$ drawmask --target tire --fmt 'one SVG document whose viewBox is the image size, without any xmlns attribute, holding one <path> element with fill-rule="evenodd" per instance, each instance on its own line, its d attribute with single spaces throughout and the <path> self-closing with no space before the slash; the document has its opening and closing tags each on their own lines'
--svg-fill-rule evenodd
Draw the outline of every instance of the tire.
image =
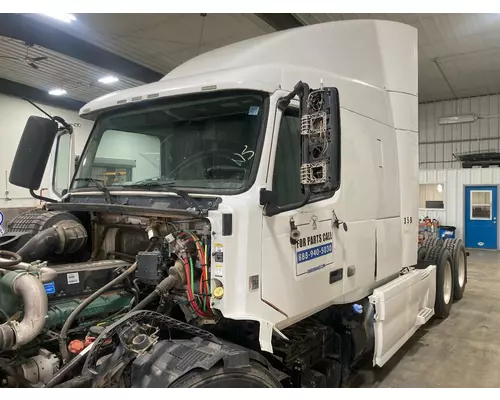
<svg viewBox="0 0 500 400">
<path fill-rule="evenodd" d="M 443 246 L 434 246 L 428 250 L 425 260 L 434 263 L 436 266 L 436 296 L 434 308 L 435 316 L 440 319 L 446 319 L 449 315 L 452 306 L 454 289 L 453 270 L 453 263 L 451 255 L 448 249 Z"/>
<path fill-rule="evenodd" d="M 418 248 L 417 259 L 418 261 L 422 261 L 426 259 L 425 258 L 428 248 L 425 246 L 421 246 Z"/>
<path fill-rule="evenodd" d="M 443 246 L 444 243 L 442 239 L 434 237 L 429 237 L 425 239 L 423 245 L 424 246 L 428 248 L 437 246 L 439 247 Z"/>
<path fill-rule="evenodd" d="M 279 381 L 266 369 L 258 363 L 250 362 L 250 368 L 239 370 L 231 370 L 225 371 L 222 365 L 217 365 L 207 370 L 194 370 L 189 372 L 172 383 L 170 387 L 175 388 L 278 388 L 282 387 Z"/>
<path fill-rule="evenodd" d="M 444 248 L 445 246 L 451 254 L 451 257 L 453 262 L 454 276 L 454 299 L 458 301 L 462 299 L 465 291 L 465 287 L 467 282 L 467 256 L 464 243 L 461 239 L 447 239 L 444 244 Z"/>
</svg>

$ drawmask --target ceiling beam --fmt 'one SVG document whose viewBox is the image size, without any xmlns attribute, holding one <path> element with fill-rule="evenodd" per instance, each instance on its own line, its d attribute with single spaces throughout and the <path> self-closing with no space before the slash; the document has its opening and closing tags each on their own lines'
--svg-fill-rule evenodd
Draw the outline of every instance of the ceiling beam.
<svg viewBox="0 0 500 400">
<path fill-rule="evenodd" d="M 148 83 L 155 82 L 161 79 L 164 75 L 110 52 L 91 43 L 35 19 L 19 14 L 0 14 L 0 35 L 20 40 L 28 44 L 37 45 L 56 52 L 79 60 L 84 62 L 116 73 L 122 76 L 132 78 L 142 82 Z"/>
<path fill-rule="evenodd" d="M 3 94 L 20 98 L 26 98 L 32 101 L 55 107 L 66 109 L 79 111 L 85 104 L 85 103 L 65 97 L 61 97 L 49 95 L 46 91 L 5 79 L 0 78 L 0 94 Z"/>
<path fill-rule="evenodd" d="M 304 26 L 293 14 L 285 13 L 271 13 L 267 14 L 254 14 L 277 31 L 280 31 L 299 27 Z"/>
</svg>

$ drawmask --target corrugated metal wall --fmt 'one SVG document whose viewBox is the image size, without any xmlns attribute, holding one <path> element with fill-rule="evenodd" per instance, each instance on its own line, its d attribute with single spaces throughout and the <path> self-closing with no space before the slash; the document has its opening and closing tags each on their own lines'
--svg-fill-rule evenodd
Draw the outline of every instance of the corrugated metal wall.
<svg viewBox="0 0 500 400">
<path fill-rule="evenodd" d="M 420 170 L 420 183 L 439 183 L 444 184 L 444 191 L 445 193 L 443 210 L 419 210 L 419 217 L 427 217 L 439 219 L 441 225 L 450 225 L 458 227 L 456 233 L 458 237 L 464 239 L 464 185 L 496 185 L 500 184 L 500 168 L 487 168 L 477 169 L 442 170 Z"/>
<path fill-rule="evenodd" d="M 500 150 L 500 95 L 493 95 L 422 104 L 419 107 L 419 147 L 420 169 L 430 170 L 439 169 L 460 169 L 460 163 L 454 158 L 453 153 L 460 153 L 483 150 Z M 438 118 L 466 114 L 476 114 L 479 118 L 476 122 L 448 125 L 438 125 Z"/>
</svg>

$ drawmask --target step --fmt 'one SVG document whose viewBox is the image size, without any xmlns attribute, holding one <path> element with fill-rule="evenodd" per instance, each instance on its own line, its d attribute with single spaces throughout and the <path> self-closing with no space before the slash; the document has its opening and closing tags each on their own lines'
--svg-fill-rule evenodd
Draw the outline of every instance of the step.
<svg viewBox="0 0 500 400">
<path fill-rule="evenodd" d="M 423 325 L 434 315 L 434 311 L 432 308 L 428 308 L 426 307 L 419 310 L 417 317 L 416 325 Z"/>
</svg>

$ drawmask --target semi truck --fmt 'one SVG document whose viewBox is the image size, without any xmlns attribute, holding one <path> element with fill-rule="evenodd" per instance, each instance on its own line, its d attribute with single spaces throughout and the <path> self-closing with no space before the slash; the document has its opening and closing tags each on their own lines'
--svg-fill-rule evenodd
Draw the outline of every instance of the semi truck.
<svg viewBox="0 0 500 400">
<path fill-rule="evenodd" d="M 432 239 L 418 249 L 418 88 L 417 31 L 412 26 L 386 21 L 359 20 L 319 24 L 265 35 L 204 53 L 173 69 L 161 81 L 104 95 L 81 108 L 80 117 L 96 121 L 75 167 L 72 126 L 58 116 L 28 118 L 8 180 L 28 190 L 45 205 L 12 219 L 0 243 L 0 385 L 6 386 L 46 387 L 347 387 L 355 367 L 366 360 L 381 368 L 420 327 L 432 318 L 448 318 L 453 302 L 462 299 L 467 279 L 467 256 L 461 239 Z M 55 191 L 50 198 L 36 194 L 49 161 Z"/>
</svg>

